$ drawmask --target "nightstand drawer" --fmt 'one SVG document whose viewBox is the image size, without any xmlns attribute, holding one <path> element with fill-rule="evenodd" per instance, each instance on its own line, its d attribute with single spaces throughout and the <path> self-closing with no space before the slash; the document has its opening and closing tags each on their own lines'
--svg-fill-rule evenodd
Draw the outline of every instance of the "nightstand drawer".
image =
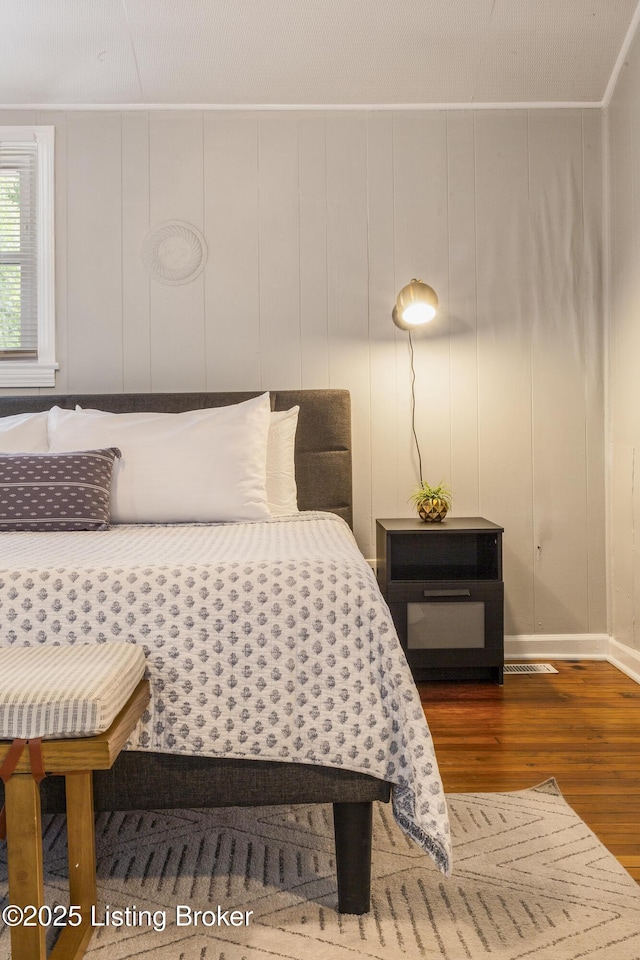
<svg viewBox="0 0 640 960">
<path fill-rule="evenodd" d="M 411 663 L 414 651 L 466 650 L 494 648 L 503 651 L 503 605 L 504 589 L 502 583 L 481 584 L 469 585 L 460 590 L 442 584 L 438 588 L 416 589 L 416 585 L 412 585 L 410 590 L 401 591 L 398 597 L 388 602 L 401 643 Z"/>
<path fill-rule="evenodd" d="M 502 595 L 503 587 L 502 582 L 489 581 L 471 582 L 447 581 L 425 581 L 421 582 L 403 581 L 392 581 L 387 584 L 386 595 L 387 602 L 426 602 L 435 601 L 460 603 L 469 600 L 490 600 Z"/>
</svg>

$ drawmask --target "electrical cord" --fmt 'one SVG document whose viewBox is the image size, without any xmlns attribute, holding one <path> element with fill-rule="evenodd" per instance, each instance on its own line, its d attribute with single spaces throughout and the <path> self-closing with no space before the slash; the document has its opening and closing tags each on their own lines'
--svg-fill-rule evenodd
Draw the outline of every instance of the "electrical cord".
<svg viewBox="0 0 640 960">
<path fill-rule="evenodd" d="M 411 385 L 411 421 L 412 431 L 415 443 L 418 458 L 419 472 L 419 477 L 420 485 L 424 484 L 422 469 L 422 458 L 416 429 L 415 418 L 416 405 L 415 384 L 416 379 L 414 361 L 414 350 L 411 331 L 409 329 L 408 334 L 410 353 Z"/>
</svg>

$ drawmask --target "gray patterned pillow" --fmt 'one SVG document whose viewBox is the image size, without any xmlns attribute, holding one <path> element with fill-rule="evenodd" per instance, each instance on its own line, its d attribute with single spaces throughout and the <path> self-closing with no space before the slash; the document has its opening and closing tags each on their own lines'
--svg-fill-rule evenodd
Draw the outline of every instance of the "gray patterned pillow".
<svg viewBox="0 0 640 960">
<path fill-rule="evenodd" d="M 29 454 L 0 454 L 0 531 L 62 531 L 108 529 L 111 517 L 111 483 L 114 461 L 122 455 L 117 447 L 103 449 L 63 453 Z"/>
</svg>

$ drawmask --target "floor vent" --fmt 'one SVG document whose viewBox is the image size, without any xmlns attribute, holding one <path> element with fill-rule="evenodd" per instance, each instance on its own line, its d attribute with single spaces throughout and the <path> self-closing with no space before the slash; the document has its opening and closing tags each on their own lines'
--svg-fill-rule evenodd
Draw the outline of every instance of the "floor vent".
<svg viewBox="0 0 640 960">
<path fill-rule="evenodd" d="M 520 663 L 516 664 L 504 664 L 504 674 L 521 674 L 544 673 L 558 673 L 558 670 L 554 668 L 551 664 L 545 663 Z"/>
</svg>

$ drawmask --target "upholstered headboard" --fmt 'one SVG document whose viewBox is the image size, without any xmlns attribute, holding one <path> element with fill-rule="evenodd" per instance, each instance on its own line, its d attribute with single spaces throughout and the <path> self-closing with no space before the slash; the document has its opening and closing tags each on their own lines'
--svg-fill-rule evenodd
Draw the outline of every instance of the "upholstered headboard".
<svg viewBox="0 0 640 960">
<path fill-rule="evenodd" d="M 300 510 L 314 509 L 337 513 L 352 526 L 352 496 L 350 396 L 347 390 L 276 390 L 270 393 L 272 410 L 285 410 L 295 405 L 300 406 L 296 446 L 296 474 Z M 114 412 L 148 411 L 181 412 L 186 410 L 222 406 L 243 401 L 259 395 L 260 391 L 247 392 L 87 394 L 68 395 L 0 396 L 0 416 L 47 410 L 55 404 L 70 410 L 77 404 L 85 408 L 96 408 Z"/>
</svg>

